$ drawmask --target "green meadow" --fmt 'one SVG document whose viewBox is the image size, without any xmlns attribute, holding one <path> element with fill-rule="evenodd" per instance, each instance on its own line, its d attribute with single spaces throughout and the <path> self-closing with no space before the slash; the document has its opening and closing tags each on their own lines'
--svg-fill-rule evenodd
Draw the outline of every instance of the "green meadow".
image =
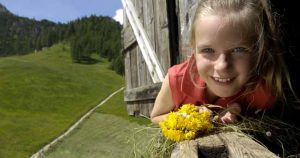
<svg viewBox="0 0 300 158">
<path fill-rule="evenodd" d="M 119 157 L 123 158 L 142 157 L 142 153 L 146 151 L 147 144 L 151 139 L 149 132 L 137 132 L 148 127 L 145 125 L 150 125 L 150 120 L 145 118 L 129 117 L 126 111 L 126 105 L 124 102 L 123 90 L 112 97 L 112 98 L 102 105 L 81 124 L 66 137 L 47 152 L 45 153 L 45 157 L 50 158 L 114 158 Z"/>
<path fill-rule="evenodd" d="M 0 158 L 11 158 L 28 157 L 62 133 L 84 114 L 90 109 L 98 104 L 110 94 L 124 85 L 124 81 L 122 76 L 118 75 L 113 71 L 109 69 L 109 62 L 105 59 L 94 56 L 97 62 L 93 64 L 76 64 L 71 61 L 69 46 L 64 44 L 58 44 L 45 50 L 24 56 L 16 56 L 0 58 L 0 149 Z"/>
</svg>

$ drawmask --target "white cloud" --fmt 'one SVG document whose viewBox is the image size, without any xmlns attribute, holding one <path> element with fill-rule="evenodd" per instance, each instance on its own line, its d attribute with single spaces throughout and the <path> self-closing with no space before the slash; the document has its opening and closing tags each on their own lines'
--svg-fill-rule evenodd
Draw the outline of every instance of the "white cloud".
<svg viewBox="0 0 300 158">
<path fill-rule="evenodd" d="M 123 9 L 118 9 L 118 11 L 117 9 L 115 13 L 117 14 L 112 18 L 114 19 L 120 23 L 121 24 L 123 24 Z"/>
</svg>

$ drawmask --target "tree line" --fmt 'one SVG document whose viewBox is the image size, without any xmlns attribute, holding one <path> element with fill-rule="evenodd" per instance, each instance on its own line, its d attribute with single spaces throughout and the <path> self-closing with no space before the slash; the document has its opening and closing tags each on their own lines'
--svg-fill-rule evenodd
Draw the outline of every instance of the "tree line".
<svg viewBox="0 0 300 158">
<path fill-rule="evenodd" d="M 70 43 L 71 49 L 71 56 L 74 62 L 79 63 L 91 63 L 95 61 L 91 57 L 92 54 L 96 54 L 107 59 L 111 62 L 111 68 L 120 74 L 124 74 L 124 67 L 123 58 L 121 52 L 121 32 L 122 26 L 111 18 L 110 17 L 98 16 L 93 15 L 89 17 L 84 17 L 70 22 L 66 24 L 56 23 L 46 20 L 37 21 L 37 20 L 17 16 L 7 11 L 5 7 L 0 4 L 0 56 L 22 55 L 34 52 L 53 45 L 53 44 L 64 41 Z"/>
</svg>

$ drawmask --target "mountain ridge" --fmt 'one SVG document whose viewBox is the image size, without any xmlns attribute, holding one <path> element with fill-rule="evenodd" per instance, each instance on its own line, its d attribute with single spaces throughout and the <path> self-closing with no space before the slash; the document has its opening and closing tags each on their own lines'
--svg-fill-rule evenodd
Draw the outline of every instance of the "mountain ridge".
<svg viewBox="0 0 300 158">
<path fill-rule="evenodd" d="M 0 3 L 0 13 L 10 13 L 6 7 Z"/>
</svg>

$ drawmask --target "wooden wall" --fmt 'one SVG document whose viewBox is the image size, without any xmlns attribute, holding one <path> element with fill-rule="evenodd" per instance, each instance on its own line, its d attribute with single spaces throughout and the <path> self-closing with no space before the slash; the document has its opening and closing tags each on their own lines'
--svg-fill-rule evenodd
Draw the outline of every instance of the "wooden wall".
<svg viewBox="0 0 300 158">
<path fill-rule="evenodd" d="M 154 101 L 159 90 L 161 85 L 160 83 L 156 84 L 153 84 L 152 80 L 136 40 L 129 22 L 126 15 L 124 19 L 123 30 L 123 51 L 125 58 L 125 73 L 126 91 L 125 89 L 124 99 L 127 103 L 127 109 L 129 115 L 142 115 L 149 116 L 153 106 Z M 164 72 L 166 75 L 167 70 L 170 66 L 169 34 L 167 13 L 166 4 L 166 0 L 131 0 L 131 1 L 135 7 L 138 17 L 142 24 L 148 36 L 152 46 L 160 62 Z"/>
</svg>

